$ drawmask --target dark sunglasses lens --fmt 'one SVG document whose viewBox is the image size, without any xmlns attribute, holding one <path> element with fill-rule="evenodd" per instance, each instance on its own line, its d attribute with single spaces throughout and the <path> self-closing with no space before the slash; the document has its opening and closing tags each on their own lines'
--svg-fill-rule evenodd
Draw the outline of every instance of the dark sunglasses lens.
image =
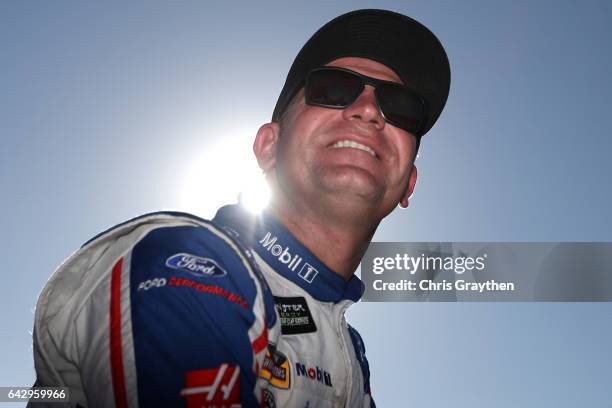
<svg viewBox="0 0 612 408">
<path fill-rule="evenodd" d="M 306 103 L 329 107 L 337 107 L 341 108 L 346 107 L 353 103 L 363 90 L 364 86 L 360 78 L 350 73 L 342 71 L 329 69 L 330 70 L 323 69 L 312 71 L 309 75 L 307 82 L 306 93 Z"/>
<path fill-rule="evenodd" d="M 418 96 L 399 86 L 382 84 L 377 87 L 376 91 L 381 110 L 388 121 L 396 126 L 412 133 L 418 135 L 424 124 L 426 115 L 425 108 L 422 101 Z"/>
</svg>

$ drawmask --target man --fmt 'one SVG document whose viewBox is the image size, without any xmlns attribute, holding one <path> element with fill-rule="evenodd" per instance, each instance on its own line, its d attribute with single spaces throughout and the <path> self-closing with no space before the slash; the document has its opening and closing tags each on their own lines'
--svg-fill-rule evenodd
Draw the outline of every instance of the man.
<svg viewBox="0 0 612 408">
<path fill-rule="evenodd" d="M 370 396 L 369 371 L 362 339 L 344 320 L 345 309 L 360 298 L 364 285 L 353 274 L 379 222 L 397 206 L 407 207 L 418 176 L 414 162 L 421 137 L 434 125 L 447 99 L 451 76 L 446 55 L 437 38 L 421 24 L 403 15 L 381 10 L 359 10 L 339 17 L 325 25 L 307 42 L 294 61 L 270 122 L 262 126 L 257 134 L 253 150 L 274 194 L 269 208 L 259 216 L 251 216 L 238 205 L 222 207 L 211 223 L 180 212 L 149 214 L 121 224 L 89 241 L 60 267 L 41 293 L 36 312 L 34 347 L 38 386 L 70 386 L 72 404 L 95 406 L 152 406 L 225 407 L 246 406 L 334 407 L 375 406 Z"/>
</svg>

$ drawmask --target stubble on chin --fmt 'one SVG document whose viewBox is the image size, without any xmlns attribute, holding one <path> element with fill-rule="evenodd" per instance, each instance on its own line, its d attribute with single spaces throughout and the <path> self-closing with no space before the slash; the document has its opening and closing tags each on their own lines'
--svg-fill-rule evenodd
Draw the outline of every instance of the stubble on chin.
<svg viewBox="0 0 612 408">
<path fill-rule="evenodd" d="M 374 176 L 365 170 L 358 167 L 349 165 L 337 166 L 329 166 L 321 165 L 316 167 L 314 171 L 315 179 L 321 190 L 329 194 L 335 194 L 373 202 L 378 202 L 384 194 L 384 181 L 377 180 Z"/>
</svg>

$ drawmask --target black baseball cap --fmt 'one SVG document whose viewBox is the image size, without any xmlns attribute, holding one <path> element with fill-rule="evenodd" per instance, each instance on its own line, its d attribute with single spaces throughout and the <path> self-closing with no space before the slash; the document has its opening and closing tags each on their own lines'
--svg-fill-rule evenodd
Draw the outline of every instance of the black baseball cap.
<svg viewBox="0 0 612 408">
<path fill-rule="evenodd" d="M 427 111 L 427 119 L 422 132 L 417 136 L 417 140 L 431 129 L 440 115 L 446 102 L 450 86 L 450 65 L 443 46 L 434 34 L 426 27 L 412 18 L 392 11 L 375 9 L 361 9 L 344 14 L 327 23 L 308 40 L 294 60 L 273 112 L 272 121 L 278 122 L 293 97 L 303 86 L 307 73 L 336 59 L 349 56 L 368 58 L 384 64 L 396 72 L 404 84 L 419 94 L 426 101 Z"/>
</svg>

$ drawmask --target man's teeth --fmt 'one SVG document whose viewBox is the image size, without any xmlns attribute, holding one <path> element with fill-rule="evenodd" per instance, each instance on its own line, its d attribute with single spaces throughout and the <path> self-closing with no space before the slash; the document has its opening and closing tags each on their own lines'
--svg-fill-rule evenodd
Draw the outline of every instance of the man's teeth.
<svg viewBox="0 0 612 408">
<path fill-rule="evenodd" d="M 353 141 L 345 140 L 343 141 L 339 141 L 332 145 L 332 148 L 354 148 L 359 149 L 365 151 L 369 153 L 374 157 L 376 157 L 376 155 L 374 151 L 369 147 L 359 143 Z"/>
</svg>

